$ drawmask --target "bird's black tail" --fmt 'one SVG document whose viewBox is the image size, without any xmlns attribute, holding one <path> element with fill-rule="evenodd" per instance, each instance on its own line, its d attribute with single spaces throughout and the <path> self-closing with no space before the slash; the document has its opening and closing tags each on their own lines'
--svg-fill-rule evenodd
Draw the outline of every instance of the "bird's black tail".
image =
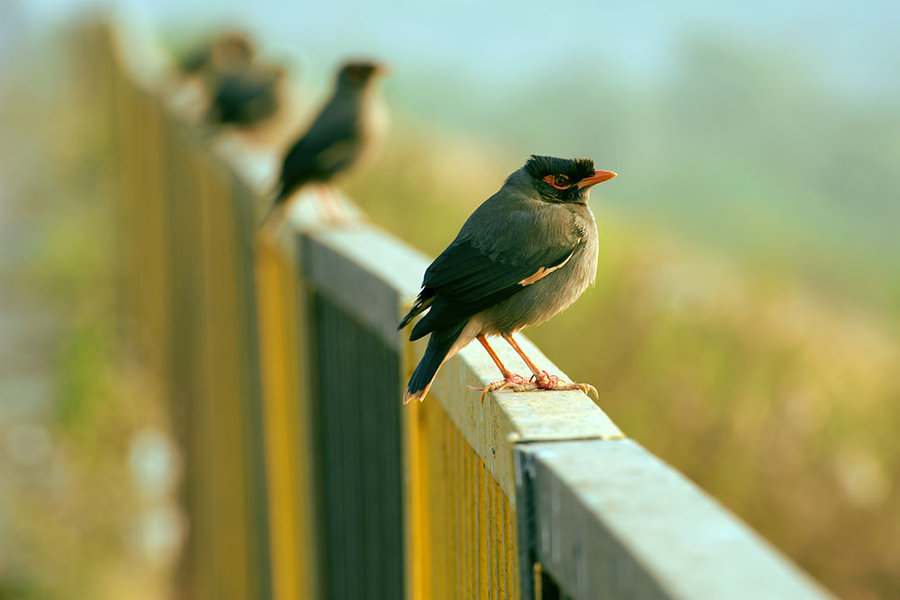
<svg viewBox="0 0 900 600">
<path fill-rule="evenodd" d="M 416 316 L 421 313 L 432 305 L 435 299 L 435 293 L 433 289 L 423 286 L 414 303 L 412 308 L 402 320 L 398 326 L 398 330 L 402 330 Z M 423 334 L 410 340 L 419 339 Z"/>
<path fill-rule="evenodd" d="M 456 326 L 433 331 L 430 338 L 424 355 L 415 370 L 408 384 L 406 393 L 404 397 L 404 405 L 414 400 L 422 400 L 426 394 L 439 368 L 464 329 L 466 322 L 464 321 Z"/>
</svg>

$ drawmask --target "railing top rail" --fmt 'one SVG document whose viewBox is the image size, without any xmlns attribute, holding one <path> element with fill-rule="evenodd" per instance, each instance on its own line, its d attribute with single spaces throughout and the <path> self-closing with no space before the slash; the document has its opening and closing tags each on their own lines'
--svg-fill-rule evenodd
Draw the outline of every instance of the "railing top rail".
<svg viewBox="0 0 900 600">
<path fill-rule="evenodd" d="M 520 485 L 530 487 L 528 497 L 535 520 L 520 543 L 534 545 L 530 550 L 566 593 L 576 598 L 632 599 L 639 598 L 694 599 L 701 598 L 739 600 L 747 599 L 822 600 L 830 595 L 789 563 L 765 541 L 686 478 L 631 440 L 610 442 L 584 441 L 532 444 L 519 450 Z"/>
</svg>

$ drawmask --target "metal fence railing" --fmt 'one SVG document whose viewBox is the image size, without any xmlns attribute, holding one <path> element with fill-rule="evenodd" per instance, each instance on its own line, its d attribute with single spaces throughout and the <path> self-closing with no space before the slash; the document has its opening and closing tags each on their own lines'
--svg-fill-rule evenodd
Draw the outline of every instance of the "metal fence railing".
<svg viewBox="0 0 900 600">
<path fill-rule="evenodd" d="M 580 392 L 493 393 L 483 401 L 467 386 L 480 387 L 496 377 L 493 363 L 477 344 L 466 348 L 443 367 L 425 402 L 403 407 L 400 392 L 424 345 L 409 343 L 395 327 L 417 293 L 427 258 L 372 226 L 359 222 L 334 228 L 298 219 L 277 241 L 254 239 L 255 207 L 275 166 L 275 155 L 232 151 L 227 158 L 165 106 L 156 56 L 134 52 L 135 42 L 102 28 L 81 37 L 86 67 L 107 93 L 96 101 L 111 117 L 117 164 L 123 273 L 122 295 L 151 367 L 159 374 L 185 458 L 184 507 L 191 523 L 176 588 L 184 598 L 527 598 L 826 598 L 821 589 L 695 486 L 625 436 L 589 398 Z M 524 339 L 525 350 L 542 365 L 550 362 Z M 518 360 L 501 345 L 496 348 L 504 361 Z"/>
</svg>

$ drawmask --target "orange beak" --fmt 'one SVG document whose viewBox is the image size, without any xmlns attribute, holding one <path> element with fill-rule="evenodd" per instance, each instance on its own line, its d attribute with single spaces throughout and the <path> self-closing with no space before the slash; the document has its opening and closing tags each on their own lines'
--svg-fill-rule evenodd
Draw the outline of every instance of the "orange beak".
<svg viewBox="0 0 900 600">
<path fill-rule="evenodd" d="M 607 181 L 616 177 L 617 173 L 610 171 L 596 170 L 593 176 L 583 179 L 577 183 L 577 188 L 582 189 Z"/>
</svg>

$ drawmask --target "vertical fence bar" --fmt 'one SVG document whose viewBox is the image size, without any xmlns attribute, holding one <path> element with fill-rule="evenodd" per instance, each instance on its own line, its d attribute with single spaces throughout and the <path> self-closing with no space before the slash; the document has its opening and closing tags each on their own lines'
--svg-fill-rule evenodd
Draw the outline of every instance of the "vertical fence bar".
<svg viewBox="0 0 900 600">
<path fill-rule="evenodd" d="M 269 473 L 269 504 L 272 526 L 271 533 L 273 583 L 273 598 L 282 599 L 318 597 L 318 569 L 314 543 L 316 532 L 314 519 L 309 408 L 310 396 L 307 346 L 301 325 L 307 312 L 298 278 L 296 239 L 291 237 L 274 240 L 260 237 L 257 243 L 257 265 L 256 269 L 262 369 L 264 394 L 267 468 Z"/>
<path fill-rule="evenodd" d="M 255 213 L 255 193 L 233 170 L 229 170 L 231 210 L 234 216 L 233 241 L 236 255 L 235 270 L 238 303 L 234 321 L 238 329 L 236 341 L 240 353 L 241 369 L 244 374 L 241 393 L 244 439 L 243 458 L 247 474 L 246 493 L 249 511 L 246 517 L 250 539 L 246 559 L 250 566 L 252 579 L 251 596 L 262 598 L 272 598 L 267 482 L 262 389 L 260 366 L 260 339 L 258 327 L 255 284 L 255 265 L 254 242 L 257 220 Z"/>
<path fill-rule="evenodd" d="M 312 427 L 316 434 L 313 447 L 317 458 L 318 512 L 322 525 L 320 534 L 322 563 L 321 598 L 399 598 L 405 594 L 403 521 L 404 509 L 402 470 L 401 407 L 397 400 L 401 383 L 401 360 L 396 325 L 399 301 L 397 292 L 390 284 L 372 276 L 320 243 L 315 235 L 303 236 L 301 251 L 306 282 L 310 286 L 309 335 L 314 374 Z M 368 246 L 362 250 L 377 253 L 377 247 Z"/>
<path fill-rule="evenodd" d="M 222 165 L 208 157 L 200 165 L 200 197 L 203 219 L 204 273 L 204 332 L 207 342 L 208 400 L 215 402 L 208 414 L 213 423 L 212 446 L 218 460 L 206 467 L 213 471 L 215 495 L 215 536 L 222 561 L 214 567 L 218 597 L 270 597 L 268 527 L 261 407 L 252 249 L 246 193 Z"/>
<path fill-rule="evenodd" d="M 211 518 L 210 528 L 213 541 L 212 598 L 246 598 L 250 591 L 249 571 L 244 556 L 249 544 L 246 519 L 249 509 L 245 493 L 247 484 L 242 449 L 245 443 L 242 428 L 241 390 L 244 384 L 240 368 L 235 328 L 233 323 L 237 310 L 238 293 L 233 275 L 232 216 L 229 210 L 228 192 L 221 178 L 209 173 L 209 165 L 203 164 L 201 168 L 199 197 L 203 214 L 202 238 L 204 262 L 203 271 L 204 299 L 203 303 L 205 351 L 206 393 L 201 400 L 206 406 L 204 422 L 209 424 L 211 461 L 197 467 L 211 470 L 212 484 L 211 504 L 205 514 L 191 514 L 192 520 Z"/>
<path fill-rule="evenodd" d="M 170 117 L 165 126 L 167 182 L 167 197 L 182 200 L 169 203 L 171 261 L 170 270 L 172 283 L 169 296 L 170 317 L 170 339 L 173 343 L 167 378 L 170 383 L 170 412 L 173 431 L 185 458 L 181 490 L 182 502 L 190 516 L 203 514 L 212 501 L 205 492 L 210 488 L 209 470 L 202 467 L 214 458 L 208 428 L 200 425 L 209 421 L 203 399 L 207 393 L 204 358 L 206 354 L 207 342 L 203 334 L 205 293 L 203 283 L 203 266 L 206 259 L 202 236 L 198 235 L 202 227 L 198 156 L 190 151 L 184 136 L 184 124 Z M 184 598 L 209 598 L 208 582 L 198 580 L 197 573 L 210 572 L 208 547 L 212 537 L 209 521 L 192 518 L 177 576 L 178 589 L 185 590 Z"/>
</svg>

